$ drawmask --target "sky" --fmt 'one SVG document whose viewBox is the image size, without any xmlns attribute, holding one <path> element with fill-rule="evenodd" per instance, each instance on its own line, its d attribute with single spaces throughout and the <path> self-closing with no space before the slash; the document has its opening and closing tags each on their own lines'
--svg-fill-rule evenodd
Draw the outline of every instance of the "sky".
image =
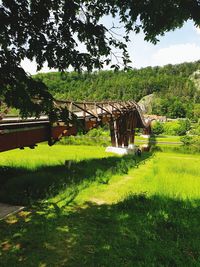
<svg viewBox="0 0 200 267">
<path fill-rule="evenodd" d="M 189 62 L 193 61 L 200 60 L 200 28 L 195 27 L 192 21 L 187 21 L 181 29 L 177 29 L 174 31 L 169 32 L 159 38 L 160 41 L 155 45 L 152 44 L 144 40 L 144 34 L 142 33 L 137 34 L 133 33 L 130 34 L 130 43 L 128 43 L 128 51 L 132 62 L 131 66 L 134 68 L 138 68 L 150 66 L 162 66 L 168 64 L 176 64 L 184 62 Z M 22 66 L 29 74 L 36 74 L 36 64 L 27 60 L 22 61 Z M 49 70 L 46 64 L 40 72 L 45 72 L 54 71 L 56 70 Z M 107 17 L 104 21 L 105 25 L 109 27 L 109 23 L 113 23 Z"/>
<path fill-rule="evenodd" d="M 160 42 L 155 45 L 144 41 L 144 34 L 134 35 L 133 33 L 131 37 L 131 42 L 128 47 L 131 58 L 133 61 L 133 65 L 137 68 L 149 66 L 162 66 L 168 64 L 176 64 L 184 62 L 188 62 L 198 60 L 200 60 L 200 29 L 195 27 L 193 23 L 190 21 L 185 23 L 183 27 L 174 31 L 169 32 L 159 38 Z"/>
</svg>

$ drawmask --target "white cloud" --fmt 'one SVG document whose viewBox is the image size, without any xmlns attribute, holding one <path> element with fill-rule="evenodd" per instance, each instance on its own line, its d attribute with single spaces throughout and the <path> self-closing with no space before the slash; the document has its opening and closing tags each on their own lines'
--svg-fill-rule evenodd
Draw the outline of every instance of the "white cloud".
<svg viewBox="0 0 200 267">
<path fill-rule="evenodd" d="M 139 42 L 139 45 L 129 46 L 130 55 L 133 60 L 134 67 L 138 68 L 148 66 L 160 66 L 168 64 L 178 64 L 184 62 L 189 62 L 193 61 L 200 60 L 200 45 L 194 43 L 190 43 L 171 45 L 165 48 L 161 48 L 157 50 L 155 46 L 144 43 Z M 36 69 L 36 65 L 35 61 L 31 61 L 27 59 L 24 59 L 21 64 L 25 71 L 33 75 L 37 73 Z M 45 63 L 44 66 L 40 71 L 41 72 L 57 71 L 54 69 L 49 69 Z M 73 69 L 69 68 L 69 72 Z"/>
<path fill-rule="evenodd" d="M 176 64 L 184 62 L 188 62 L 198 60 L 200 60 L 200 46 L 194 43 L 185 43 L 187 44 L 183 44 L 171 45 L 168 47 L 160 49 L 155 53 L 152 56 L 152 60 L 151 65 L 159 65 L 172 64 Z"/>
</svg>

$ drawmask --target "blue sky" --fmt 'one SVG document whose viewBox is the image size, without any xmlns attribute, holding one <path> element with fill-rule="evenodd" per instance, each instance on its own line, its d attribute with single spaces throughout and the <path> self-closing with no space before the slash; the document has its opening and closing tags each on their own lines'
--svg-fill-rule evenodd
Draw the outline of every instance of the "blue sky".
<svg viewBox="0 0 200 267">
<path fill-rule="evenodd" d="M 177 29 L 174 31 L 169 32 L 159 38 L 160 42 L 155 45 L 148 42 L 144 41 L 144 34 L 142 33 L 137 34 L 133 33 L 130 34 L 130 39 L 131 41 L 128 45 L 128 51 L 130 55 L 132 62 L 132 67 L 139 68 L 149 66 L 162 66 L 168 64 L 174 64 L 193 61 L 200 60 L 200 29 L 195 27 L 191 21 L 187 21 L 181 29 Z M 36 63 L 26 60 L 21 63 L 25 70 L 31 74 L 36 74 Z M 108 24 L 112 25 L 112 21 L 108 18 L 103 21 L 108 27 Z M 39 72 L 45 72 L 52 71 L 47 68 L 47 66 L 43 66 L 45 67 Z"/>
<path fill-rule="evenodd" d="M 135 35 L 131 33 L 131 42 L 129 45 L 129 52 L 134 66 L 138 68 L 148 66 L 162 65 L 169 64 L 173 64 L 192 61 L 199 60 L 200 58 L 200 30 L 194 26 L 192 22 L 190 21 L 185 23 L 183 27 L 174 31 L 169 32 L 159 38 L 160 42 L 155 45 L 144 41 L 144 34 Z"/>
</svg>

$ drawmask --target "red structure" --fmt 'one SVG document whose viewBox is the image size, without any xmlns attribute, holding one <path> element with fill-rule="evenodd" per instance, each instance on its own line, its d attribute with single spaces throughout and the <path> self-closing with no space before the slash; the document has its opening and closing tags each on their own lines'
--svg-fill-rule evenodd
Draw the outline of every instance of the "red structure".
<svg viewBox="0 0 200 267">
<path fill-rule="evenodd" d="M 76 135 L 79 128 L 80 127 L 86 132 L 93 128 L 100 126 L 98 125 L 109 124 L 110 126 L 110 133 L 112 146 L 128 146 L 129 143 L 134 143 L 134 138 L 135 128 L 144 128 L 145 134 L 150 134 L 150 121 L 145 121 L 140 108 L 137 103 L 133 101 L 121 102 L 112 101 L 104 102 L 82 102 L 60 101 L 55 100 L 55 105 L 67 111 L 68 116 L 66 119 L 67 122 L 59 121 L 55 123 L 51 123 L 47 117 L 43 116 L 38 119 L 30 118 L 24 120 L 17 117 L 5 117 L 0 120 L 0 152 L 1 152 L 17 148 L 22 148 L 27 147 L 34 148 L 37 143 L 47 141 L 49 145 L 52 145 L 64 136 Z"/>
</svg>

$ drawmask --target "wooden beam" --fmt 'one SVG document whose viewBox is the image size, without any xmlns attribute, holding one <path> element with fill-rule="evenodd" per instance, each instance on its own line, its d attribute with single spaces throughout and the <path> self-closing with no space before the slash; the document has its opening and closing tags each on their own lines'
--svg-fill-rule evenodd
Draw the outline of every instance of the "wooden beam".
<svg viewBox="0 0 200 267">
<path fill-rule="evenodd" d="M 116 135 L 115 130 L 115 123 L 113 119 L 111 119 L 109 124 L 110 126 L 110 131 L 111 143 L 113 147 L 116 147 L 117 145 Z"/>
</svg>

